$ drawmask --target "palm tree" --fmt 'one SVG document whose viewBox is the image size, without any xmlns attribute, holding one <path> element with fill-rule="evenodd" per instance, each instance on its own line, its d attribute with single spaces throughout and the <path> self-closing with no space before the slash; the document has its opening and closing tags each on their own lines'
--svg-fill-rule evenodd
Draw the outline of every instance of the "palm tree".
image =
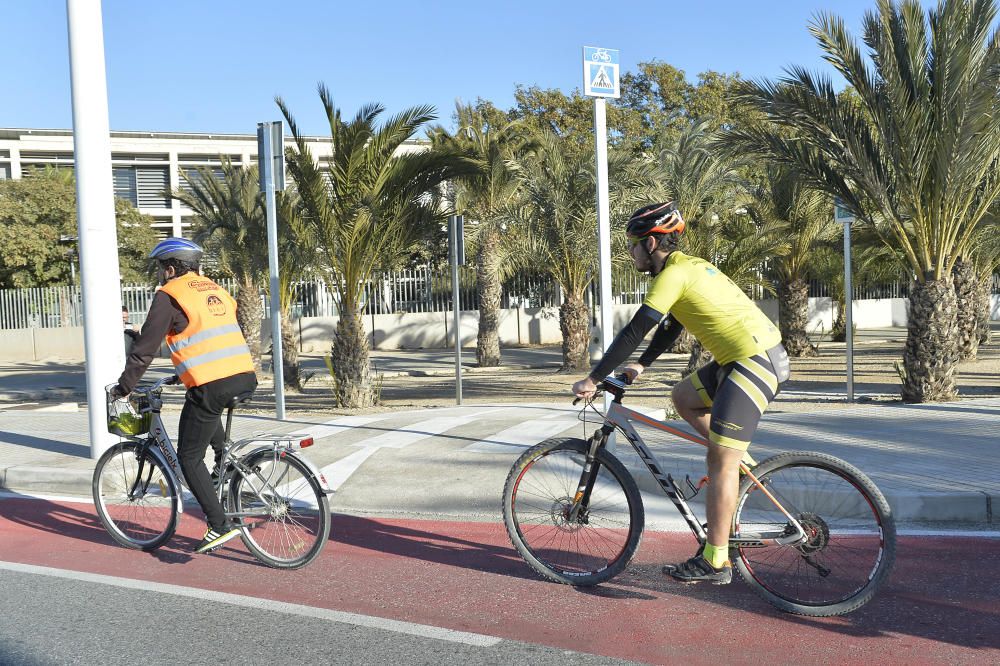
<svg viewBox="0 0 1000 666">
<path fill-rule="evenodd" d="M 1000 267 L 1000 226 L 996 212 L 1000 207 L 999 200 L 990 215 L 984 218 L 975 234 L 969 255 L 956 262 L 956 273 L 963 273 L 964 280 L 956 277 L 956 290 L 959 300 L 959 345 L 960 355 L 963 360 L 976 358 L 979 345 L 990 342 L 991 289 L 993 276 Z"/>
<path fill-rule="evenodd" d="M 779 312 L 779 323 L 783 344 L 791 357 L 815 356 L 818 352 L 807 335 L 809 282 L 814 251 L 818 245 L 835 237 L 838 228 L 833 218 L 833 211 L 829 198 L 816 190 L 808 188 L 794 172 L 772 164 L 765 171 L 765 182 L 753 190 L 750 203 L 747 208 L 751 216 L 760 222 L 771 221 L 781 226 L 788 242 L 788 253 L 775 258 L 770 264 L 777 279 L 777 292 Z"/>
<path fill-rule="evenodd" d="M 280 97 L 275 100 L 288 123 L 296 146 L 286 151 L 287 168 L 297 186 L 302 222 L 310 231 L 325 265 L 323 273 L 329 288 L 339 297 L 339 315 L 332 346 L 337 405 L 348 407 L 371 407 L 378 398 L 369 363 L 369 346 L 362 319 L 366 286 L 376 267 L 409 250 L 441 224 L 440 191 L 444 181 L 468 174 L 472 169 L 467 161 L 447 149 L 406 152 L 399 149 L 435 117 L 431 106 L 412 107 L 378 124 L 384 108 L 376 104 L 364 105 L 351 120 L 344 120 L 325 86 L 320 83 L 319 92 L 330 129 L 333 152 L 327 163 L 318 164 L 285 102 Z"/>
<path fill-rule="evenodd" d="M 190 190 L 176 190 L 170 195 L 181 202 L 195 213 L 198 230 L 196 237 L 217 260 L 221 271 L 237 280 L 237 319 L 251 353 L 255 369 L 259 373 L 261 369 L 261 326 L 263 310 L 259 294 L 261 285 L 265 282 L 268 269 L 267 260 L 266 219 L 259 191 L 259 184 L 255 168 L 239 168 L 223 157 L 220 178 L 216 178 L 211 170 L 201 166 L 192 172 L 182 172 Z"/>
<path fill-rule="evenodd" d="M 536 151 L 511 165 L 522 185 L 522 197 L 510 208 L 515 254 L 523 268 L 538 268 L 550 274 L 560 285 L 563 295 L 560 313 L 563 358 L 561 371 L 584 371 L 589 369 L 589 311 L 584 299 L 586 291 L 597 275 L 598 261 L 597 222 L 595 202 L 596 182 L 594 158 L 576 151 L 567 151 L 564 142 L 551 131 L 543 131 L 536 142 Z M 653 164 L 621 152 L 611 152 L 608 164 L 612 219 L 622 219 L 637 206 L 657 197 L 658 187 Z M 613 245 L 624 247 L 624 229 L 622 224 L 612 224 Z"/>
<path fill-rule="evenodd" d="M 510 160 L 530 147 L 523 139 L 525 128 L 521 122 L 499 118 L 481 108 L 459 103 L 456 107 L 457 130 L 453 136 L 439 126 L 435 128 L 432 139 L 436 145 L 461 153 L 476 165 L 476 172 L 453 183 L 452 196 L 456 212 L 465 215 L 473 223 L 466 227 L 468 248 L 477 255 L 476 280 L 479 304 L 479 317 L 477 343 L 477 361 L 480 367 L 500 366 L 499 319 L 503 281 L 512 274 L 513 266 L 509 236 L 505 234 L 504 211 L 518 194 L 518 182 L 508 166 Z"/>
<path fill-rule="evenodd" d="M 780 83 L 765 81 L 744 85 L 741 97 L 786 131 L 778 132 L 751 127 L 736 131 L 751 151 L 764 144 L 769 155 L 799 172 L 811 185 L 841 199 L 862 223 L 874 227 L 877 220 L 884 221 L 884 240 L 903 255 L 914 276 L 903 365 L 902 399 L 912 402 L 953 399 L 956 395 L 955 368 L 958 359 L 957 304 L 952 272 L 957 260 L 970 252 L 978 224 L 1000 193 L 996 164 L 1000 153 L 1000 114 L 996 113 L 1000 86 L 1000 41 L 992 27 L 997 15 L 996 0 L 943 0 L 926 14 L 918 0 L 878 0 L 878 11 L 865 14 L 863 29 L 871 65 L 838 17 L 821 14 L 810 28 L 828 59 L 855 90 L 857 100 L 849 102 L 836 96 L 831 80 L 794 67 Z"/>
</svg>

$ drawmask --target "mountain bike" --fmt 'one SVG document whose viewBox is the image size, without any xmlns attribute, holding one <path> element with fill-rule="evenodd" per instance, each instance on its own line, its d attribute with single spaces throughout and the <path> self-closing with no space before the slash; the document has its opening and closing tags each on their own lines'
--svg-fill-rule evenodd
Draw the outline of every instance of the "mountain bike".
<svg viewBox="0 0 1000 666">
<path fill-rule="evenodd" d="M 228 518 L 241 529 L 241 537 L 248 550 L 261 562 L 271 567 L 293 569 L 305 566 L 320 554 L 330 534 L 329 486 L 321 473 L 299 451 L 312 445 L 313 438 L 265 435 L 232 442 L 230 435 L 234 408 L 250 399 L 252 391 L 233 398 L 227 406 L 224 450 L 218 465 L 216 491 Z M 129 548 L 153 551 L 167 542 L 174 533 L 184 506 L 180 493 L 186 484 L 175 449 L 161 419 L 162 387 L 177 382 L 176 375 L 159 380 L 151 386 L 136 388 L 128 398 L 115 399 L 106 388 L 109 431 L 126 439 L 108 449 L 97 462 L 93 478 L 93 497 L 100 521 L 115 541 Z"/>
<path fill-rule="evenodd" d="M 741 463 L 739 496 L 731 529 L 730 558 L 742 578 L 757 594 L 784 612 L 813 616 L 829 616 L 849 613 L 870 601 L 891 570 L 895 552 L 895 523 L 889 504 L 874 483 L 861 470 L 833 456 L 814 452 L 785 452 L 755 464 L 747 455 Z M 635 480 L 621 461 L 606 448 L 609 436 L 617 430 L 627 439 L 664 494 L 672 501 L 701 545 L 706 543 L 706 527 L 697 520 L 688 503 L 708 480 L 695 485 L 689 476 L 680 484 L 658 462 L 635 427 L 648 428 L 706 446 L 707 441 L 627 408 L 621 403 L 627 389 L 624 376 L 606 378 L 597 389 L 614 396 L 608 411 L 602 415 L 603 423 L 589 439 L 569 438 L 547 440 L 525 451 L 515 463 L 506 480 L 503 499 L 504 520 L 513 545 L 533 570 L 552 581 L 579 586 L 593 586 L 609 580 L 624 570 L 639 547 L 644 525 L 644 504 Z M 596 394 L 583 407 L 591 407 Z"/>
</svg>

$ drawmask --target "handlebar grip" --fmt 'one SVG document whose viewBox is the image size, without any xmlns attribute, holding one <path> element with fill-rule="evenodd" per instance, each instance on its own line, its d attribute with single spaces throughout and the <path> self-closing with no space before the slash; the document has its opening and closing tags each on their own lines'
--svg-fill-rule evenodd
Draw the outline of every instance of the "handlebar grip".
<svg viewBox="0 0 1000 666">
<path fill-rule="evenodd" d="M 180 383 L 180 379 L 178 375 L 174 374 L 163 382 L 164 385 L 176 385 Z"/>
</svg>

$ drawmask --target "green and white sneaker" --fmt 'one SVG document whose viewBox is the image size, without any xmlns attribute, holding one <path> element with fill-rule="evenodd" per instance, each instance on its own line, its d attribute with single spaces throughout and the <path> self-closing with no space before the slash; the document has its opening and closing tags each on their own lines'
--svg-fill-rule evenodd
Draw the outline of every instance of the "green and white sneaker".
<svg viewBox="0 0 1000 666">
<path fill-rule="evenodd" d="M 209 552 L 218 548 L 228 541 L 240 535 L 241 529 L 227 522 L 225 526 L 220 530 L 216 530 L 210 527 L 206 532 L 203 538 L 196 548 L 194 552 L 200 554 Z"/>
</svg>

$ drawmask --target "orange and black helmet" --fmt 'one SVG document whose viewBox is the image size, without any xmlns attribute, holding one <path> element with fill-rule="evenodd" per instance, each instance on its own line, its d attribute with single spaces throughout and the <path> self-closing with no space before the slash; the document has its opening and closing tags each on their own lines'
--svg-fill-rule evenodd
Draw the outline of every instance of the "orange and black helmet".
<svg viewBox="0 0 1000 666">
<path fill-rule="evenodd" d="M 674 202 L 651 204 L 641 208 L 634 212 L 626 224 L 626 232 L 630 239 L 634 241 L 656 234 L 675 234 L 675 238 L 685 230 L 685 222 Z"/>
</svg>

